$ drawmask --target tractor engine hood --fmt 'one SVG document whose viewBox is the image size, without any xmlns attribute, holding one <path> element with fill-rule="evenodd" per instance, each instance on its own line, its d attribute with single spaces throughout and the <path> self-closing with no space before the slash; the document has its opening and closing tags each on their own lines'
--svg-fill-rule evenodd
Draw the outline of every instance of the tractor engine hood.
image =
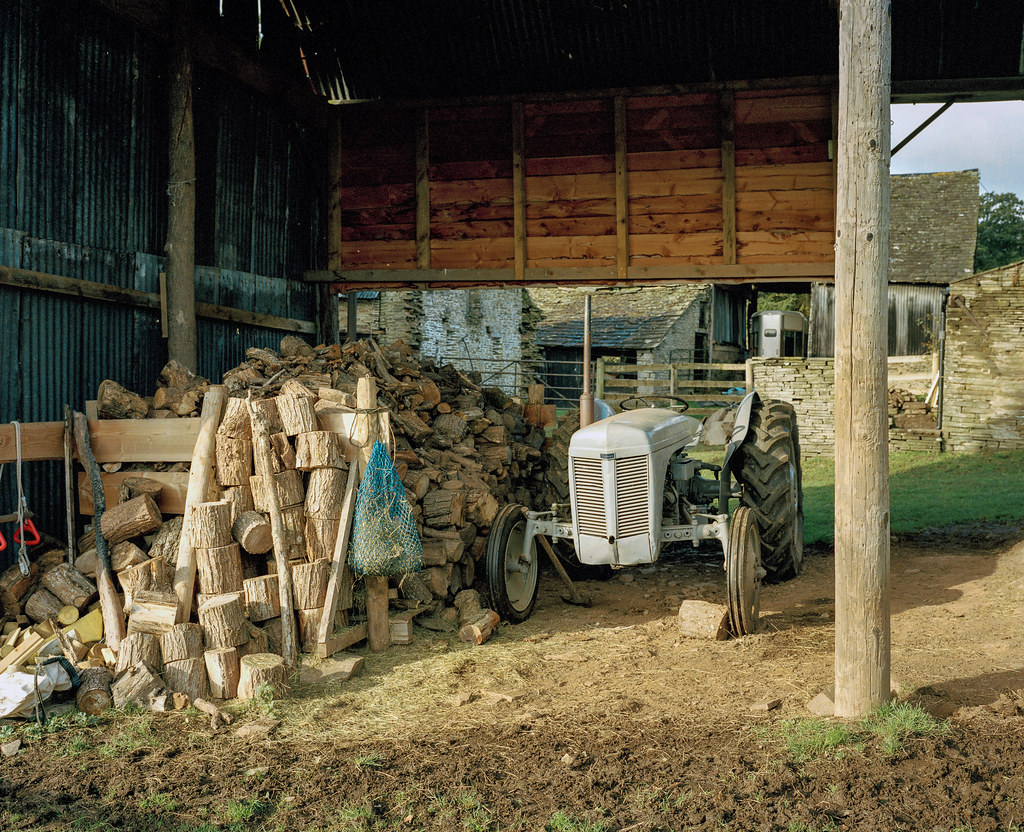
<svg viewBox="0 0 1024 832">
<path fill-rule="evenodd" d="M 670 448 L 674 451 L 680 448 L 696 445 L 700 438 L 703 427 L 698 419 L 663 408 L 644 408 L 620 413 L 594 423 L 574 433 L 570 442 L 570 456 L 595 457 L 611 454 L 618 458 L 655 453 Z"/>
</svg>

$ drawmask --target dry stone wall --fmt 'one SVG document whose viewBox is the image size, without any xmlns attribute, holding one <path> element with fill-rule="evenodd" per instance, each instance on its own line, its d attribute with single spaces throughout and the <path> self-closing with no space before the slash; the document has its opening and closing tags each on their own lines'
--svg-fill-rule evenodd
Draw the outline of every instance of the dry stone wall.
<svg viewBox="0 0 1024 832">
<path fill-rule="evenodd" d="M 786 400 L 793 404 L 796 410 L 801 451 L 805 454 L 834 454 L 834 421 L 833 410 L 834 388 L 834 361 L 830 358 L 793 359 L 781 358 L 753 358 L 754 387 L 762 397 Z"/>
</svg>

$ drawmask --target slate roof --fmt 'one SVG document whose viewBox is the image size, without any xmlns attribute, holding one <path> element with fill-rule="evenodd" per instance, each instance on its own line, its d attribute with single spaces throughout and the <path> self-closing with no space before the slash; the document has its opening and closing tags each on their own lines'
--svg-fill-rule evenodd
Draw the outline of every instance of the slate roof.
<svg viewBox="0 0 1024 832">
<path fill-rule="evenodd" d="M 972 273 L 976 245 L 979 202 L 979 175 L 976 169 L 966 171 L 896 175 L 891 176 L 890 219 L 890 282 L 944 284 Z"/>
<path fill-rule="evenodd" d="M 616 349 L 652 349 L 660 345 L 678 319 L 697 299 L 710 294 L 710 284 L 691 283 L 677 286 L 582 289 L 535 287 L 528 290 L 531 299 L 544 315 L 536 331 L 535 342 L 540 346 L 580 347 L 583 343 L 584 296 L 589 293 L 592 297 L 591 318 L 592 343 L 595 348 Z"/>
</svg>

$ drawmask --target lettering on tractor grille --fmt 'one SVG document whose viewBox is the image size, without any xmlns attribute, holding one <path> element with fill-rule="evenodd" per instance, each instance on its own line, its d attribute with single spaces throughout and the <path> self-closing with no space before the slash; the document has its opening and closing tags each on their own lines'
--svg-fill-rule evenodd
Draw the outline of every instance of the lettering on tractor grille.
<svg viewBox="0 0 1024 832">
<path fill-rule="evenodd" d="M 577 515 L 580 534 L 607 537 L 601 460 L 573 458 L 573 470 Z"/>
<path fill-rule="evenodd" d="M 612 532 L 618 539 L 648 533 L 650 525 L 649 510 L 650 492 L 649 483 L 648 460 L 646 455 L 615 460 L 616 515 L 614 519 L 614 526 L 610 531 L 606 517 L 601 460 L 573 458 L 573 472 L 577 517 L 580 533 L 604 537 Z"/>
<path fill-rule="evenodd" d="M 648 481 L 648 460 L 646 455 L 616 460 L 615 474 L 616 486 L 617 538 L 624 538 L 649 533 L 649 513 L 650 491 Z"/>
</svg>

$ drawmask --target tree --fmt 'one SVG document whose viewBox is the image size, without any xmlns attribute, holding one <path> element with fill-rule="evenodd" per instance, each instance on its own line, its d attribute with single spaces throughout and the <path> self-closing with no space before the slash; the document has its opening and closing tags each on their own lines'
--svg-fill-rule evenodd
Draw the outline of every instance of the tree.
<svg viewBox="0 0 1024 832">
<path fill-rule="evenodd" d="M 757 311 L 776 310 L 799 311 L 807 317 L 810 313 L 810 296 L 809 292 L 801 293 L 790 293 L 759 291 L 757 295 Z"/>
<path fill-rule="evenodd" d="M 974 266 L 975 272 L 984 271 L 1024 259 L 1024 200 L 1012 193 L 987 193 L 980 196 L 977 245 Z"/>
</svg>

